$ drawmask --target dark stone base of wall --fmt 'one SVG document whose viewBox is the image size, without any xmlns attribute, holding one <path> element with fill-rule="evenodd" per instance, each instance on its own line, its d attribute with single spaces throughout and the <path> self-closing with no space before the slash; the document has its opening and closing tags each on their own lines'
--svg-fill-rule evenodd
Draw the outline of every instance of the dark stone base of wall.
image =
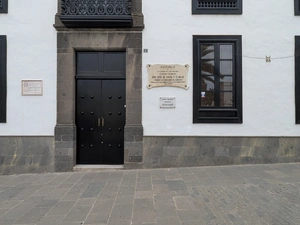
<svg viewBox="0 0 300 225">
<path fill-rule="evenodd" d="M 140 125 L 133 125 L 129 126 L 125 126 L 125 136 L 124 157 L 124 168 L 127 169 L 134 169 L 143 168 L 143 127 Z"/>
<path fill-rule="evenodd" d="M 66 172 L 73 171 L 73 168 L 76 164 L 76 129 L 75 125 L 56 125 L 55 130 L 55 141 L 54 162 L 54 171 L 57 172 Z"/>
<path fill-rule="evenodd" d="M 144 137 L 141 142 L 142 127 L 127 127 L 128 131 L 125 140 L 125 160 L 124 165 L 126 169 L 145 168 L 177 167 L 194 166 L 207 166 L 220 165 L 243 164 L 278 163 L 300 162 L 300 138 L 294 137 Z M 75 156 L 74 151 L 74 146 L 76 134 L 73 126 L 60 126 L 56 128 L 55 142 L 53 137 L 0 137 L 0 174 L 10 174 L 33 173 L 68 171 L 73 170 Z M 54 150 L 54 142 L 56 146 Z"/>
<path fill-rule="evenodd" d="M 26 136 L 18 137 L 13 137 L 0 137 L 0 174 L 16 174 L 31 173 L 54 172 L 54 156 L 53 145 L 54 137 L 24 137 Z"/>
<path fill-rule="evenodd" d="M 144 137 L 144 151 L 143 155 L 144 163 L 144 168 L 174 167 L 189 166 L 206 166 L 221 165 L 244 164 L 279 163 L 300 162 L 300 138 L 294 137 Z"/>
</svg>

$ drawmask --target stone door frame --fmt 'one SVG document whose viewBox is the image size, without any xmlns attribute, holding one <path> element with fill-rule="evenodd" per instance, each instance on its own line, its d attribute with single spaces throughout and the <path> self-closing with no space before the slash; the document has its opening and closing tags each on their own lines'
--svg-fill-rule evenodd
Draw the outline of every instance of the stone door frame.
<svg viewBox="0 0 300 225">
<path fill-rule="evenodd" d="M 125 146 L 124 147 L 124 168 L 140 168 L 143 164 L 143 138 L 142 115 L 142 32 L 129 32 L 116 31 L 112 32 L 106 31 L 59 31 L 57 35 L 57 121 L 55 129 L 55 138 L 54 169 L 56 172 L 65 171 L 72 171 L 76 163 L 76 135 L 75 112 L 75 106 L 76 98 L 75 93 L 76 53 L 78 51 L 126 51 L 126 123 L 124 133 Z"/>
</svg>

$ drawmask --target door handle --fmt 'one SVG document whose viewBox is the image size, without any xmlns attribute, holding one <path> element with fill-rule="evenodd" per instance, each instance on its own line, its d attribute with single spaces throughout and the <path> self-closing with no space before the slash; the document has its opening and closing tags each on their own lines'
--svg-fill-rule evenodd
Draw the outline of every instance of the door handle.
<svg viewBox="0 0 300 225">
<path fill-rule="evenodd" d="M 98 123 L 99 128 L 101 125 L 103 127 L 105 123 L 104 117 L 101 117 L 100 119 L 99 117 L 97 121 Z"/>
</svg>

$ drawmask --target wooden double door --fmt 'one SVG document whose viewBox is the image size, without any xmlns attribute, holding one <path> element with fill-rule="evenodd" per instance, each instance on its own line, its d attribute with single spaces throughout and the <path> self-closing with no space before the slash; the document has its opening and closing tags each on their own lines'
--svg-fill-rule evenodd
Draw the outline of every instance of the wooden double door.
<svg viewBox="0 0 300 225">
<path fill-rule="evenodd" d="M 120 53 L 99 52 L 97 53 L 77 53 L 77 74 L 76 78 L 77 88 L 76 115 L 77 137 L 77 164 L 124 164 L 124 133 L 126 109 L 126 95 L 125 68 L 119 65 L 124 63 L 125 53 Z M 95 71 L 96 65 L 90 65 L 91 62 L 98 63 L 98 71 Z M 115 67 L 105 67 L 105 62 L 111 65 L 116 64 Z M 109 57 L 105 57 L 105 54 L 109 54 Z M 88 71 L 90 67 L 93 71 Z M 97 58 L 92 60 L 89 58 Z M 111 68 L 111 71 L 107 70 Z"/>
</svg>

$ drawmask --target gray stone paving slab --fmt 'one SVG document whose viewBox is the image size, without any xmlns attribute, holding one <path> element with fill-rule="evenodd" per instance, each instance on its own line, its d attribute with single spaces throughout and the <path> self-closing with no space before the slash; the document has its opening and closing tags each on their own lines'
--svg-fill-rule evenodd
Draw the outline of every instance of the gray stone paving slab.
<svg viewBox="0 0 300 225">
<path fill-rule="evenodd" d="M 121 188 L 125 188 L 128 187 L 126 188 L 130 187 L 134 188 L 136 184 L 136 179 L 126 180 L 124 179 L 126 178 L 124 178 L 120 186 Z"/>
<path fill-rule="evenodd" d="M 135 195 L 129 195 L 127 196 L 118 196 L 116 199 L 115 204 L 133 204 L 134 196 Z"/>
<path fill-rule="evenodd" d="M 155 169 L 157 170 L 153 170 L 151 171 L 152 175 L 152 180 L 164 180 L 166 179 L 165 174 L 163 169 Z"/>
<path fill-rule="evenodd" d="M 46 184 L 51 186 L 58 185 L 59 185 L 69 177 L 73 174 L 71 173 L 64 173 L 60 174 L 57 174 L 57 176 L 49 182 Z"/>
<path fill-rule="evenodd" d="M 97 201 L 90 212 L 86 219 L 85 224 L 95 224 L 100 223 L 107 224 L 107 222 L 111 213 L 112 209 L 114 205 L 114 200 L 110 200 L 104 199 L 106 200 Z"/>
<path fill-rule="evenodd" d="M 95 183 L 93 182 L 92 184 L 91 182 L 82 194 L 80 198 L 86 198 L 97 197 L 99 195 L 103 188 L 105 184 L 104 182 L 95 182 Z"/>
<path fill-rule="evenodd" d="M 186 174 L 181 174 L 181 177 L 184 182 L 195 182 L 193 181 L 197 180 L 197 178 L 194 174 L 190 173 L 184 173 Z"/>
<path fill-rule="evenodd" d="M 83 222 L 85 220 L 89 213 L 91 209 L 91 206 L 86 206 L 76 205 L 72 207 L 72 208 L 66 216 L 63 221 L 64 222 Z"/>
<path fill-rule="evenodd" d="M 134 195 L 135 191 L 135 187 L 120 187 L 118 194 L 118 196 L 123 196 Z"/>
<path fill-rule="evenodd" d="M 36 182 L 33 183 L 36 185 L 45 185 L 49 183 L 53 179 L 58 175 L 56 174 L 47 174 L 43 176 L 38 175 L 40 176 L 40 180 L 39 178 Z"/>
<path fill-rule="evenodd" d="M 128 220 L 130 221 L 132 217 L 133 204 L 124 204 L 120 205 L 114 205 L 114 206 L 111 213 L 109 221 L 118 220 Z"/>
<path fill-rule="evenodd" d="M 50 208 L 54 206 L 58 201 L 56 200 L 44 200 L 43 198 L 43 200 L 36 204 L 35 207 L 46 208 Z"/>
<path fill-rule="evenodd" d="M 167 181 L 168 186 L 170 191 L 185 190 L 186 190 L 186 186 L 184 182 L 185 181 L 179 180 L 169 180 L 171 181 Z"/>
<path fill-rule="evenodd" d="M 166 180 L 176 180 L 181 179 L 181 178 L 180 174 L 176 168 L 169 168 L 171 169 L 167 169 L 166 168 L 165 173 Z"/>
<path fill-rule="evenodd" d="M 150 191 L 152 190 L 152 186 L 151 181 L 149 182 L 138 182 L 136 187 L 136 191 Z"/>
<path fill-rule="evenodd" d="M 106 215 L 107 215 L 107 220 L 111 212 L 114 205 L 115 199 L 104 199 L 102 200 L 98 200 L 95 204 L 90 213 L 92 214 L 96 214 L 100 212 Z"/>
<path fill-rule="evenodd" d="M 51 208 L 47 214 L 47 215 L 60 216 L 64 215 L 65 216 L 72 208 L 75 204 L 76 201 L 60 201 L 57 203 Z"/>
<path fill-rule="evenodd" d="M 108 225 L 122 225 L 120 224 L 125 225 L 131 225 L 131 220 L 112 220 L 108 222 Z"/>
<path fill-rule="evenodd" d="M 153 184 L 153 192 L 156 194 L 165 193 L 169 193 L 169 188 L 168 184 Z"/>
<path fill-rule="evenodd" d="M 157 195 L 155 195 L 154 200 L 155 213 L 157 218 L 173 218 L 178 216 L 176 210 L 176 206 L 171 195 L 159 194 Z"/>
<path fill-rule="evenodd" d="M 0 211 L 0 216 L 1 216 L 10 210 L 10 209 L 5 208 L 1 208 Z"/>
<path fill-rule="evenodd" d="M 89 214 L 87 218 L 86 219 L 84 224 L 92 225 L 101 224 L 107 224 L 108 219 L 108 215 L 102 212 L 98 212 L 100 213 L 93 213 Z"/>
<path fill-rule="evenodd" d="M 80 193 L 76 192 L 69 192 L 60 199 L 63 201 L 74 201 L 78 199 L 82 194 L 83 193 L 78 192 Z"/>
<path fill-rule="evenodd" d="M 18 220 L 17 219 L 16 224 L 36 224 L 39 220 L 45 216 L 45 215 L 49 210 L 49 208 L 45 208 L 35 207 L 31 209 Z"/>
<path fill-rule="evenodd" d="M 192 221 L 199 220 L 201 219 L 201 215 L 198 210 L 177 210 L 178 215 L 180 219 L 182 222 L 187 221 Z"/>
<path fill-rule="evenodd" d="M 43 185 L 31 185 L 31 186 L 23 190 L 12 198 L 12 199 L 17 200 L 23 200 L 34 194 L 36 191 L 43 187 Z"/>
<path fill-rule="evenodd" d="M 33 195 L 30 196 L 25 199 L 24 198 L 24 202 L 38 203 L 42 202 L 42 200 L 46 197 L 42 196 L 31 196 Z"/>
<path fill-rule="evenodd" d="M 195 206 L 194 202 L 192 197 L 188 196 L 175 196 L 177 197 L 173 197 L 175 204 L 177 209 L 181 210 L 196 209 Z"/>
<path fill-rule="evenodd" d="M 46 215 L 36 224 L 39 225 L 52 225 L 61 224 L 62 220 L 64 219 L 65 215 L 61 216 L 54 216 Z"/>
<path fill-rule="evenodd" d="M 15 222 L 19 219 L 16 217 L 14 218 L 0 218 L 0 224 L 11 225 L 15 224 Z"/>
<path fill-rule="evenodd" d="M 13 208 L 17 205 L 23 201 L 19 200 L 8 200 L 6 201 L 1 203 L 0 205 L 0 209 L 9 209 Z"/>
<path fill-rule="evenodd" d="M 145 198 L 143 199 L 135 199 L 134 201 L 133 216 L 132 221 L 136 223 L 151 222 L 155 222 L 155 216 L 154 207 L 153 198 Z"/>
<path fill-rule="evenodd" d="M 20 193 L 21 191 L 25 189 L 25 187 L 13 187 L 11 188 L 10 188 L 6 190 L 1 193 L 0 194 L 0 199 L 5 199 L 3 200 L 9 199 Z"/>
<path fill-rule="evenodd" d="M 142 223 L 142 225 L 156 225 L 156 223 Z M 138 223 L 132 223 L 132 225 L 141 225 Z"/>
<path fill-rule="evenodd" d="M 116 197 L 118 193 L 119 192 L 110 192 L 109 190 L 105 191 L 103 190 L 100 194 L 98 198 L 101 199 L 111 199 L 109 200 L 113 199 L 113 201 Z"/>
<path fill-rule="evenodd" d="M 69 190 L 69 188 L 57 188 L 54 190 L 49 194 L 44 198 L 46 199 L 61 199 Z"/>
<path fill-rule="evenodd" d="M 172 217 L 174 218 L 158 218 L 156 224 L 157 225 L 168 225 L 166 224 L 173 225 L 181 225 L 181 224 L 180 220 L 176 217 Z"/>
<path fill-rule="evenodd" d="M 82 198 L 78 199 L 78 200 L 75 205 L 76 206 L 80 205 L 85 206 L 93 206 L 95 203 L 97 199 L 98 198 L 93 197 L 95 198 Z"/>
<path fill-rule="evenodd" d="M 108 225 L 163 225 L 167 224 L 178 225 L 236 225 L 278 225 L 283 224 L 300 225 L 300 162 L 291 164 L 251 165 L 182 168 L 106 171 L 42 174 L 35 174 L 0 176 L 0 225 Z"/>
<path fill-rule="evenodd" d="M 154 196 L 154 192 L 152 191 L 136 191 L 134 197 L 135 199 L 142 198 L 153 198 Z"/>
<path fill-rule="evenodd" d="M 122 178 L 124 174 L 124 172 L 122 171 L 114 171 L 110 174 L 109 178 Z"/>
<path fill-rule="evenodd" d="M 108 192 L 106 191 L 113 192 L 118 192 L 119 190 L 119 184 L 121 183 L 115 183 L 107 182 L 104 187 L 102 192 Z"/>
<path fill-rule="evenodd" d="M 22 202 L 15 207 L 10 210 L 6 213 L 1 216 L 0 219 L 5 219 L 12 218 L 17 219 L 21 217 L 26 213 L 32 208 L 33 208 L 35 204 L 33 203 L 26 202 Z"/>
</svg>

